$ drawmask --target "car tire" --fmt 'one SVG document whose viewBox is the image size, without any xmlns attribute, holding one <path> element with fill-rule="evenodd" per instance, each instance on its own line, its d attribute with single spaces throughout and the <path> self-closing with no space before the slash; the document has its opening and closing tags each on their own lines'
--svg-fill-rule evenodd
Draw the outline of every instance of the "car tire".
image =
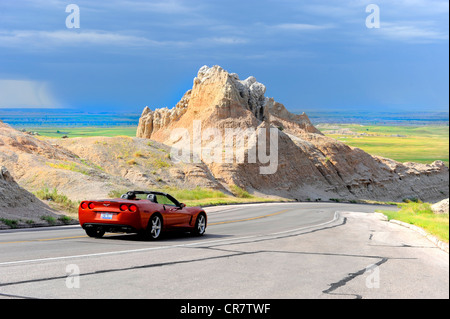
<svg viewBox="0 0 450 319">
<path fill-rule="evenodd" d="M 197 218 L 195 225 L 195 227 L 192 233 L 195 236 L 201 236 L 205 233 L 207 225 L 207 220 L 205 214 L 201 213 L 200 213 Z"/>
<path fill-rule="evenodd" d="M 94 238 L 102 238 L 104 236 L 105 232 L 105 231 L 100 228 L 88 228 L 90 229 L 86 229 L 85 231 L 88 236 Z"/>
<path fill-rule="evenodd" d="M 157 214 L 155 214 L 150 218 L 147 229 L 145 234 L 146 236 L 145 237 L 151 240 L 156 240 L 160 239 L 162 234 L 163 220 L 161 215 Z"/>
</svg>

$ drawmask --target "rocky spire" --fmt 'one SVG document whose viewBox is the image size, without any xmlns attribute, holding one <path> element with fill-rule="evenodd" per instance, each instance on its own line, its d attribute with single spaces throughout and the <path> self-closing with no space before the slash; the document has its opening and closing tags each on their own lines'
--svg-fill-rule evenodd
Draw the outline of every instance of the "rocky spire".
<svg viewBox="0 0 450 319">
<path fill-rule="evenodd" d="M 257 127 L 264 121 L 275 126 L 295 133 L 304 132 L 322 134 L 311 123 L 306 114 L 296 115 L 289 112 L 284 106 L 273 99 L 265 96 L 267 86 L 257 81 L 255 77 L 251 76 L 244 80 L 240 80 L 239 76 L 235 73 L 229 73 L 219 66 L 203 66 L 199 71 L 193 82 L 193 88 L 186 93 L 178 104 L 172 109 L 163 108 L 152 111 L 147 106 L 142 113 L 137 131 L 137 137 L 148 138 L 154 138 L 161 140 L 157 135 L 166 136 L 162 131 L 178 127 L 187 127 L 193 119 L 202 120 L 204 126 L 217 126 L 221 120 L 234 120 L 238 121 L 246 118 L 246 126 Z"/>
</svg>

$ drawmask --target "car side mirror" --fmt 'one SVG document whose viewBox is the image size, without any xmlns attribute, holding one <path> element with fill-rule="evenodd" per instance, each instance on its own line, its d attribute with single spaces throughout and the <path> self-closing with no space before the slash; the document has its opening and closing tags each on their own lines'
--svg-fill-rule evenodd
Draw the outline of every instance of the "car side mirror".
<svg viewBox="0 0 450 319">
<path fill-rule="evenodd" d="M 185 208 L 186 206 L 186 204 L 182 203 L 180 204 L 180 208 Z"/>
</svg>

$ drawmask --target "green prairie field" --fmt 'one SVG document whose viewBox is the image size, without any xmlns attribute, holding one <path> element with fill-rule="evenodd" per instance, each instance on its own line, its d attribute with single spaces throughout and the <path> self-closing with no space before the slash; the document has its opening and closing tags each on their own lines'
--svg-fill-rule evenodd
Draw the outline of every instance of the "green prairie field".
<svg viewBox="0 0 450 319">
<path fill-rule="evenodd" d="M 25 130 L 32 132 L 36 132 L 40 135 L 45 137 L 56 138 L 62 138 L 64 135 L 70 138 L 79 137 L 91 137 L 100 136 L 109 137 L 124 136 L 135 137 L 137 128 L 136 126 L 122 126 L 106 127 L 100 126 L 102 127 L 66 127 L 62 128 L 54 127 L 44 127 L 28 128 Z"/>
<path fill-rule="evenodd" d="M 360 148 L 370 154 L 389 158 L 401 162 L 413 162 L 429 164 L 437 160 L 441 160 L 449 167 L 449 126 L 386 126 L 354 125 L 346 124 L 344 125 L 332 125 L 322 126 L 320 129 L 327 135 L 345 143 L 350 146 Z M 347 129 L 353 133 L 341 134 L 337 132 L 337 127 L 340 129 Z"/>
<path fill-rule="evenodd" d="M 413 162 L 429 164 L 437 160 L 441 160 L 449 167 L 449 126 L 444 125 L 438 126 L 391 126 L 369 125 L 345 124 L 333 125 L 335 124 L 322 124 L 319 128 L 324 134 L 343 142 L 350 146 L 360 148 L 370 154 L 389 158 L 401 162 Z M 66 127 L 62 128 L 54 127 L 45 127 L 27 128 L 27 131 L 36 132 L 44 137 L 59 138 L 66 136 L 70 138 L 77 137 L 85 137 L 104 136 L 108 137 L 121 136 L 127 136 L 132 137 L 136 136 L 136 126 L 122 126 L 106 127 L 102 126 L 100 127 Z M 342 134 L 335 132 L 340 129 L 345 129 L 351 132 L 351 134 Z"/>
</svg>

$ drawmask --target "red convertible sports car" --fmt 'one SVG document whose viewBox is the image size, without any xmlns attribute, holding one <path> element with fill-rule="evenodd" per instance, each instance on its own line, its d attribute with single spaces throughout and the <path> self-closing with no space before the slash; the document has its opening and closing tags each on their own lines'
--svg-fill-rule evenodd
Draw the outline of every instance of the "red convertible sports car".
<svg viewBox="0 0 450 319">
<path fill-rule="evenodd" d="M 121 197 L 121 199 L 90 201 L 82 201 L 79 207 L 79 220 L 82 227 L 90 237 L 101 238 L 106 232 L 121 233 L 138 233 L 150 239 L 156 240 L 160 238 L 162 233 L 168 231 L 177 230 L 190 232 L 195 235 L 200 236 L 204 234 L 207 226 L 207 215 L 203 209 L 199 207 L 192 207 L 188 208 L 185 204 L 178 202 L 175 198 L 168 194 L 159 192 L 130 191 Z M 140 199 L 137 197 L 143 197 L 146 199 Z"/>
</svg>

